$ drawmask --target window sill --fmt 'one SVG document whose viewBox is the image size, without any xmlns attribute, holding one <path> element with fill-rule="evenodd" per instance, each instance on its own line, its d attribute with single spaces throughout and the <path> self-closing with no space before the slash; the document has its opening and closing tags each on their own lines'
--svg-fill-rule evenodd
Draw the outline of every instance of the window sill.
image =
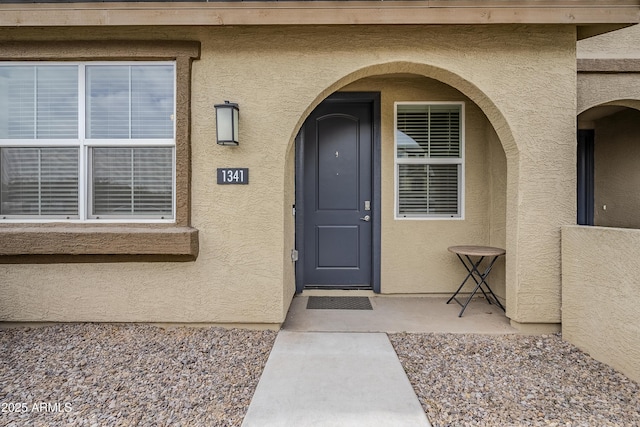
<svg viewBox="0 0 640 427">
<path fill-rule="evenodd" d="M 171 225 L 133 225 L 129 224 L 117 225 L 77 225 L 54 223 L 56 224 L 24 224 L 0 225 L 0 257 L 6 257 L 30 255 L 125 255 L 162 256 L 177 257 L 188 260 L 197 258 L 199 245 L 197 228 Z"/>
</svg>

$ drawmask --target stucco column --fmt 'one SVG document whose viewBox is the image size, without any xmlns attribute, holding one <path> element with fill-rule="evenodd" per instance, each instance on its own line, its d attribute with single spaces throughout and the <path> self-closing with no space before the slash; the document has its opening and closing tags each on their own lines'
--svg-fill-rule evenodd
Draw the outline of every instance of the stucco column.
<svg viewBox="0 0 640 427">
<path fill-rule="evenodd" d="M 576 137 L 574 103 L 570 98 L 575 92 L 575 85 L 564 88 L 565 94 L 559 97 L 558 104 L 565 103 L 565 108 L 549 109 L 533 120 L 527 120 L 529 127 L 528 132 L 514 132 L 519 149 L 518 155 L 508 158 L 507 250 L 509 259 L 506 272 L 507 292 L 507 314 L 514 324 L 524 329 L 534 327 L 522 324 L 559 324 L 561 319 L 561 226 L 576 223 Z M 556 330 L 558 325 L 550 326 L 545 330 Z M 543 125 L 545 119 L 549 121 L 547 126 Z"/>
</svg>

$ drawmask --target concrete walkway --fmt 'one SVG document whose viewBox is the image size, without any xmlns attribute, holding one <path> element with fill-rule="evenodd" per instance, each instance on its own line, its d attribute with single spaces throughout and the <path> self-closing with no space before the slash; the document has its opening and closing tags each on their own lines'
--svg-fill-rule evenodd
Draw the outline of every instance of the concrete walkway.
<svg viewBox="0 0 640 427">
<path fill-rule="evenodd" d="M 358 427 L 395 426 L 426 427 L 430 424 L 387 336 L 386 332 L 417 332 L 502 334 L 517 333 L 501 310 L 481 299 L 472 302 L 462 318 L 457 317 L 460 307 L 456 304 L 446 304 L 446 298 L 381 296 L 363 293 L 370 298 L 373 310 L 306 309 L 307 299 L 313 292 L 294 297 L 286 320 L 277 338 L 243 423 L 243 427 L 312 427 Z M 345 295 L 360 295 L 352 291 Z"/>
<path fill-rule="evenodd" d="M 243 423 L 243 427 L 267 427 L 271 426 L 294 427 L 326 427 L 351 426 L 374 427 L 378 426 L 411 427 L 431 426 L 386 335 L 382 333 L 329 333 L 280 331 Z"/>
</svg>

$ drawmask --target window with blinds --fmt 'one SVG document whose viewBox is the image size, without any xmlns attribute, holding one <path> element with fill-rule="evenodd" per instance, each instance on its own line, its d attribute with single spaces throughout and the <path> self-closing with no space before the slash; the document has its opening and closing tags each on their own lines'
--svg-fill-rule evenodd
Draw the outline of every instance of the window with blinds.
<svg viewBox="0 0 640 427">
<path fill-rule="evenodd" d="M 138 215 L 158 214 L 170 216 L 172 211 L 172 176 L 173 150 L 169 148 L 93 148 L 91 157 L 93 163 L 92 174 L 93 214 L 98 216 L 115 214 Z"/>
<path fill-rule="evenodd" d="M 140 63 L 120 63 L 0 63 L 0 219 L 41 220 L 96 220 L 115 219 L 170 220 L 174 218 L 175 202 L 175 65 L 167 62 Z"/>
<path fill-rule="evenodd" d="M 463 186 L 464 146 L 463 128 L 464 112 L 462 103 L 396 103 L 396 136 L 395 140 L 396 166 L 396 218 L 402 219 L 423 218 L 463 218 L 462 190 Z"/>
</svg>

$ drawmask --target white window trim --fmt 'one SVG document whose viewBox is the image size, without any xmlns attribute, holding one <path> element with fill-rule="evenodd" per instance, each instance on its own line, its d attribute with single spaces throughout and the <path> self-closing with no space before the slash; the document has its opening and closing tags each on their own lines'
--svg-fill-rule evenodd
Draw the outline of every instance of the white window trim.
<svg viewBox="0 0 640 427">
<path fill-rule="evenodd" d="M 12 139 L 0 139 L 0 147 L 74 147 L 79 149 L 78 170 L 78 218 L 20 216 L 0 217 L 0 223 L 24 223 L 29 224 L 48 223 L 117 224 L 125 223 L 130 224 L 175 224 L 177 215 L 176 208 L 176 127 L 174 118 L 173 139 L 139 139 L 133 144 L 131 139 L 87 139 L 85 134 L 86 114 L 86 66 L 103 65 L 117 66 L 173 65 L 173 87 L 174 99 L 172 116 L 176 117 L 177 94 L 176 61 L 86 61 L 20 61 L 0 62 L 0 65 L 23 66 L 46 66 L 71 65 L 78 66 L 78 135 L 78 139 L 71 140 L 49 139 L 34 140 Z M 172 147 L 172 218 L 167 219 L 157 218 L 146 218 L 107 216 L 102 218 L 94 217 L 90 214 L 91 198 L 89 181 L 90 177 L 89 152 L 90 147 L 152 147 Z"/>
<path fill-rule="evenodd" d="M 411 221 L 416 220 L 421 221 L 425 220 L 429 221 L 434 220 L 465 220 L 465 175 L 466 137 L 465 102 L 459 101 L 396 101 L 394 104 L 394 124 L 393 128 L 394 140 L 394 219 L 403 221 L 406 220 Z M 459 158 L 398 158 L 397 123 L 397 111 L 399 105 L 461 105 L 461 128 L 460 132 L 461 136 L 460 152 L 461 154 Z M 458 196 L 459 215 L 454 216 L 450 215 L 431 214 L 415 215 L 407 216 L 399 214 L 399 164 L 458 164 L 459 169 Z"/>
</svg>

